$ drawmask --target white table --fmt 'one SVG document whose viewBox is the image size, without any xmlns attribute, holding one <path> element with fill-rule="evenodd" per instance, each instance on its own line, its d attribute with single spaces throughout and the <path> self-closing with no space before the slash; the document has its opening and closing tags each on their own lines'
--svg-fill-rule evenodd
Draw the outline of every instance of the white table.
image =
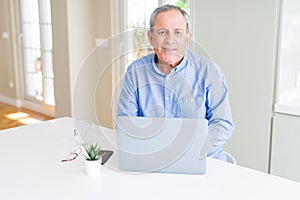
<svg viewBox="0 0 300 200">
<path fill-rule="evenodd" d="M 210 199 L 216 199 L 220 200 L 233 199 L 243 200 L 248 199 L 254 200 L 259 199 L 300 199 L 300 183 L 291 181 L 239 166 L 230 164 L 212 159 L 208 159 L 206 175 L 154 174 L 131 174 L 119 172 L 111 169 L 107 167 L 103 167 L 101 176 L 97 178 L 90 178 L 84 173 L 83 156 L 71 162 L 65 163 L 59 161 L 75 147 L 73 136 L 73 120 L 70 118 L 62 118 L 33 125 L 26 126 L 0 131 L 0 199 L 7 200 L 14 199 L 47 200 L 70 199 L 74 200 L 79 199 L 83 200 L 98 199 L 128 199 L 132 200 L 137 199 Z"/>
</svg>

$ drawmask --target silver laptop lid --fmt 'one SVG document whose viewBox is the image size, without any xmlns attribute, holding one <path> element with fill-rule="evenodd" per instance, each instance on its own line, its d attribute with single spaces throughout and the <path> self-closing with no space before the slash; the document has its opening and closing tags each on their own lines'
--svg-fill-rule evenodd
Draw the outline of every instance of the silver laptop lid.
<svg viewBox="0 0 300 200">
<path fill-rule="evenodd" d="M 200 174 L 204 174 L 206 171 L 206 154 L 200 155 L 208 130 L 207 120 L 203 119 L 177 118 L 158 118 L 136 117 L 127 117 L 123 116 L 117 118 L 117 136 L 119 159 L 119 166 L 121 170 L 140 172 L 156 172 L 177 173 Z"/>
</svg>

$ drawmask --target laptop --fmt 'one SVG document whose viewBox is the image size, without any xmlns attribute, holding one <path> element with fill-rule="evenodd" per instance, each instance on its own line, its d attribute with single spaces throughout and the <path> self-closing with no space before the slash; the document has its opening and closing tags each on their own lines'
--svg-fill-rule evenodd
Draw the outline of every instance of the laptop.
<svg viewBox="0 0 300 200">
<path fill-rule="evenodd" d="M 138 172 L 151 172 L 168 173 L 191 174 L 206 174 L 206 152 L 202 150 L 208 131 L 208 122 L 204 119 L 178 118 L 160 118 L 138 117 L 121 116 L 116 119 L 117 129 L 117 138 L 119 161 L 119 167 L 121 171 Z"/>
</svg>

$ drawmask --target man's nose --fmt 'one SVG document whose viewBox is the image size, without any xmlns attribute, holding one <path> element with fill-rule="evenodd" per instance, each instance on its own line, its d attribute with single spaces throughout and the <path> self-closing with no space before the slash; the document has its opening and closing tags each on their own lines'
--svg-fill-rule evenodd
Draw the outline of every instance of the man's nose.
<svg viewBox="0 0 300 200">
<path fill-rule="evenodd" d="M 176 41 L 176 37 L 174 33 L 172 31 L 168 31 L 165 38 L 165 42 L 168 43 L 174 43 Z"/>
</svg>

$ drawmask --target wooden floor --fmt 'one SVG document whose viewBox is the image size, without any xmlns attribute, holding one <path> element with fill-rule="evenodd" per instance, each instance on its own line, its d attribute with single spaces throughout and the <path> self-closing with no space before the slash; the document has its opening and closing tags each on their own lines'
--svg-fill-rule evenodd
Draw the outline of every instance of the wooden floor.
<svg viewBox="0 0 300 200">
<path fill-rule="evenodd" d="M 14 107 L 0 102 L 0 130 L 24 125 L 28 124 L 39 123 L 39 122 L 49 120 L 54 118 L 47 116 L 46 116 L 33 111 L 31 111 L 27 109 Z"/>
</svg>

